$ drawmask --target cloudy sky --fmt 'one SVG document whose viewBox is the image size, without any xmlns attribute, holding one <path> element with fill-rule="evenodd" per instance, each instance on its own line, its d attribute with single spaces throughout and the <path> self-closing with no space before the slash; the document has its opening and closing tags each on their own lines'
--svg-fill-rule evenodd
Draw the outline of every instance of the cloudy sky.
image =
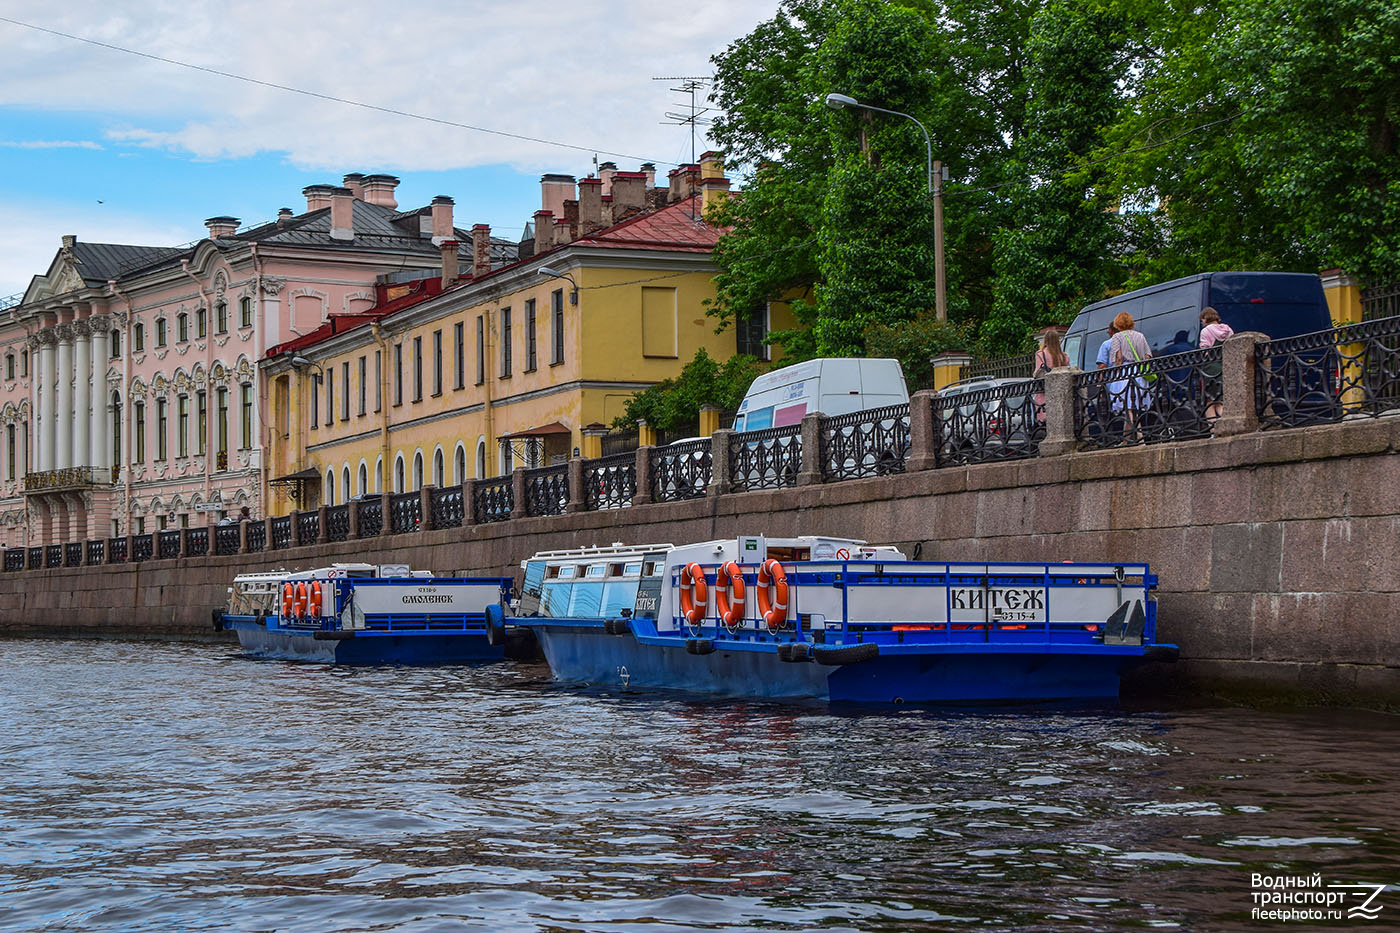
<svg viewBox="0 0 1400 933">
<path fill-rule="evenodd" d="M 7 0 L 0 10 L 0 299 L 25 290 L 32 275 L 45 271 L 65 233 L 90 242 L 178 245 L 204 236 L 204 218 L 228 213 L 249 224 L 274 218 L 280 206 L 304 211 L 303 186 L 339 182 L 345 172 L 387 172 L 400 176 L 399 205 L 421 206 L 440 193 L 454 197 L 458 226 L 488 222 L 502 236 L 518 236 L 538 204 L 541 172 L 589 173 L 595 152 L 625 169 L 653 160 L 662 173 L 691 157 L 689 129 L 662 123 L 683 97 L 653 77 L 710 74 L 710 56 L 775 12 L 778 0 L 716 0 L 701 7 L 628 0 L 514 3 L 473 1 L 391 4 L 352 0 L 131 2 Z M 129 50 L 366 104 L 579 147 L 569 148 L 453 127 L 300 95 L 31 29 L 36 26 Z"/>
</svg>

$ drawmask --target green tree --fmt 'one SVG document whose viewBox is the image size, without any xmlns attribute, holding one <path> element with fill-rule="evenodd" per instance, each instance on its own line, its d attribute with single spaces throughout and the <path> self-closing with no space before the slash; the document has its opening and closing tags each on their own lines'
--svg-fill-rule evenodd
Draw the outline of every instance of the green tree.
<svg viewBox="0 0 1400 933">
<path fill-rule="evenodd" d="M 659 430 L 674 431 L 696 424 L 701 405 L 712 405 L 723 410 L 731 411 L 737 408 L 753 379 L 764 371 L 764 367 L 755 357 L 737 354 L 722 363 L 716 362 L 702 347 L 677 377 L 657 383 L 629 400 L 623 414 L 614 421 L 615 428 L 629 426 L 641 418 Z"/>
</svg>

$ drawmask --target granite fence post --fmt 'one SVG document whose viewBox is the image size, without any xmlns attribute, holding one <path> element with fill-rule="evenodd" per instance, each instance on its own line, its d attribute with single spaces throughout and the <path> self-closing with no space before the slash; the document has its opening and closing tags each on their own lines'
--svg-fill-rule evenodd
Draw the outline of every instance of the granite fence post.
<svg viewBox="0 0 1400 933">
<path fill-rule="evenodd" d="M 1046 435 L 1039 445 L 1039 455 L 1044 456 L 1057 456 L 1075 451 L 1078 445 L 1075 429 L 1075 404 L 1076 400 L 1075 379 L 1082 371 L 1076 367 L 1067 366 L 1050 370 L 1043 378 L 1045 389 L 1045 417 Z"/>
<path fill-rule="evenodd" d="M 419 524 L 416 530 L 423 531 L 431 530 L 433 526 L 433 519 L 431 510 L 432 498 L 432 491 L 438 487 L 432 485 L 423 485 L 419 491 Z"/>
<path fill-rule="evenodd" d="M 587 491 L 585 487 L 585 466 L 587 461 L 580 457 L 574 457 L 568 461 L 568 478 L 569 500 L 566 511 L 570 513 L 582 512 L 587 510 Z"/>
<path fill-rule="evenodd" d="M 649 445 L 641 445 L 636 450 L 635 474 L 636 486 L 632 502 L 633 506 L 648 504 L 653 502 L 651 474 L 651 455 L 654 448 Z"/>
<path fill-rule="evenodd" d="M 712 480 L 706 493 L 711 496 L 720 496 L 728 494 L 733 488 L 730 453 L 735 431 L 731 429 L 716 429 L 711 436 Z"/>
<path fill-rule="evenodd" d="M 527 495 L 526 470 L 522 468 L 517 468 L 512 470 L 510 477 L 512 485 L 512 509 L 511 516 L 512 520 L 526 517 L 528 513 L 526 499 Z"/>
<path fill-rule="evenodd" d="M 934 406 L 937 396 L 934 390 L 921 390 L 914 393 L 910 400 L 910 449 L 905 468 L 907 472 L 925 471 L 936 468 L 936 450 L 937 436 L 934 412 Z"/>
<path fill-rule="evenodd" d="M 1244 332 L 1227 339 L 1222 345 L 1222 406 L 1221 417 L 1214 427 L 1216 437 L 1251 433 L 1259 429 L 1256 394 L 1256 344 L 1269 341 L 1268 335 L 1257 332 Z"/>
<path fill-rule="evenodd" d="M 823 482 L 823 474 L 821 460 L 821 440 L 824 428 L 825 415 L 820 412 L 813 412 L 804 416 L 801 421 L 800 432 L 802 441 L 801 466 L 797 479 L 797 486 L 817 485 Z"/>
</svg>

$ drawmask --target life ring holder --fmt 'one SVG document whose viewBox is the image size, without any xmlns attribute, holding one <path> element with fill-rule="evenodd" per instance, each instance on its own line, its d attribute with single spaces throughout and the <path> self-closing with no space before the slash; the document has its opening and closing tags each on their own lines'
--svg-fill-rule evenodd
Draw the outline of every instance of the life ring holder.
<svg viewBox="0 0 1400 933">
<path fill-rule="evenodd" d="M 732 634 L 737 631 L 744 621 L 746 596 L 744 580 L 740 566 L 735 561 L 727 561 L 717 571 L 715 583 L 716 608 L 718 621 Z"/>
<path fill-rule="evenodd" d="M 313 580 L 310 584 L 308 590 L 308 616 L 319 619 L 322 614 L 322 603 L 323 591 L 320 582 Z"/>
<path fill-rule="evenodd" d="M 771 633 L 778 631 L 786 620 L 788 607 L 789 587 L 785 570 L 780 562 L 774 558 L 769 558 L 760 565 L 756 582 L 757 598 L 759 613 Z"/>
<path fill-rule="evenodd" d="M 293 612 L 294 616 L 299 619 L 305 619 L 306 613 L 308 598 L 308 589 L 305 581 L 297 581 L 294 585 Z"/>
<path fill-rule="evenodd" d="M 288 619 L 292 617 L 294 610 L 294 591 L 292 582 L 287 582 L 283 584 L 282 595 L 281 614 L 283 618 Z"/>
<path fill-rule="evenodd" d="M 698 635 L 708 611 L 708 589 L 703 569 L 698 563 L 692 562 L 683 567 L 680 573 L 680 590 L 681 612 L 687 626 Z"/>
</svg>

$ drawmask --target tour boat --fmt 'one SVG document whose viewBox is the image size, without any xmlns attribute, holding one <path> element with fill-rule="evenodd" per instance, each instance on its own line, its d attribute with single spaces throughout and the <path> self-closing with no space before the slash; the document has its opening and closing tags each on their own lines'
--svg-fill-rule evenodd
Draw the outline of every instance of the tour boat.
<svg viewBox="0 0 1400 933">
<path fill-rule="evenodd" d="M 215 630 L 234 630 L 246 652 L 258 657 L 349 664 L 435 664 L 498 660 L 505 656 L 505 628 L 489 629 L 485 620 L 488 607 L 499 609 L 511 592 L 511 579 L 436 577 L 425 571 L 411 571 L 407 566 L 338 563 L 326 568 L 294 572 L 280 571 L 237 575 L 230 589 L 227 608 L 213 611 Z"/>
<path fill-rule="evenodd" d="M 514 623 L 534 630 L 556 680 L 601 685 L 679 690 L 736 696 L 862 703 L 1012 702 L 1114 698 L 1118 695 L 1121 672 L 1149 660 L 1175 660 L 1177 646 L 1156 643 L 1156 578 L 1145 563 L 977 563 L 909 560 L 896 548 L 831 537 L 768 538 L 757 536 L 675 545 L 594 547 L 540 552 L 523 562 L 524 583 Z"/>
</svg>

